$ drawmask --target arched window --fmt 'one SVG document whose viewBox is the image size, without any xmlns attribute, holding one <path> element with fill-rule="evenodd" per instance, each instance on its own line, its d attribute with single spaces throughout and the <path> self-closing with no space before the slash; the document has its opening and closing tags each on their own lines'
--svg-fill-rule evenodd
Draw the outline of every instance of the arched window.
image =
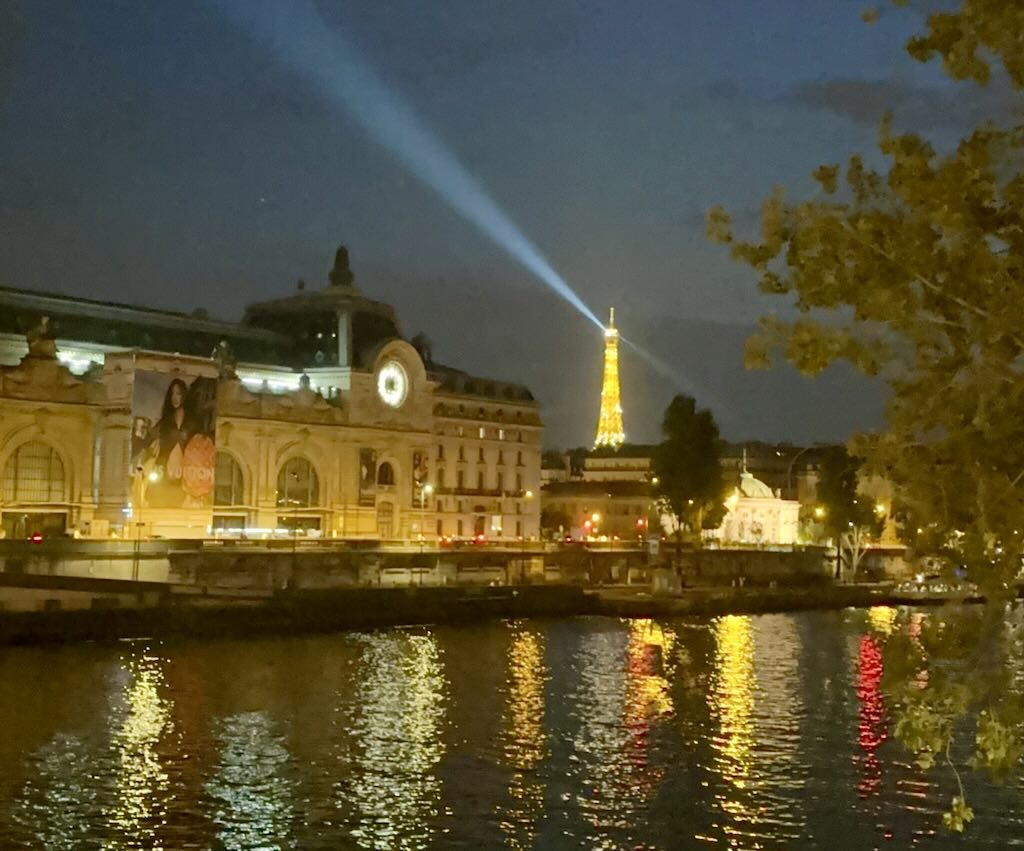
<svg viewBox="0 0 1024 851">
<path fill-rule="evenodd" d="M 225 452 L 217 452 L 216 457 L 214 497 L 214 504 L 218 506 L 235 506 L 244 504 L 244 483 L 242 471 L 240 466 L 233 456 Z"/>
<path fill-rule="evenodd" d="M 66 501 L 66 488 L 63 462 L 52 447 L 40 441 L 31 441 L 22 445 L 9 457 L 3 471 L 2 486 L 2 498 L 5 503 L 60 503 Z"/>
<path fill-rule="evenodd" d="M 319 485 L 317 473 L 309 461 L 301 457 L 295 457 L 288 460 L 279 470 L 277 481 L 277 506 L 295 508 L 314 507 L 319 504 Z"/>
<path fill-rule="evenodd" d="M 395 484 L 395 479 L 394 470 L 392 466 L 389 462 L 385 462 L 379 465 L 377 475 L 377 484 L 380 485 L 386 486 Z"/>
</svg>

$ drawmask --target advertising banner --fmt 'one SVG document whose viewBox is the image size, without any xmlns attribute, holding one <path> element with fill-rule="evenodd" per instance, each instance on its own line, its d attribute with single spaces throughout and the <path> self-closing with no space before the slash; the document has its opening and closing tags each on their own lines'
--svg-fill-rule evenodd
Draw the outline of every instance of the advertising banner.
<svg viewBox="0 0 1024 851">
<path fill-rule="evenodd" d="M 143 508 L 204 508 L 212 505 L 216 460 L 215 435 L 217 379 L 149 371 L 135 371 L 132 409 L 131 470 L 134 497 Z"/>
<path fill-rule="evenodd" d="M 422 507 L 424 496 L 423 488 L 427 481 L 428 471 L 426 459 L 426 453 L 421 451 L 414 451 L 412 457 L 412 497 L 414 505 Z"/>
</svg>

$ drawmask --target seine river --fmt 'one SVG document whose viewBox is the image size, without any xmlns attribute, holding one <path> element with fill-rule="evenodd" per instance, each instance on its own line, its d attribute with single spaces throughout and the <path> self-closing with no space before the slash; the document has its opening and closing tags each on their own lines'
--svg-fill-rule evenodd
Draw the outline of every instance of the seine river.
<svg viewBox="0 0 1024 851">
<path fill-rule="evenodd" d="M 329 849 L 525 848 L 550 849 L 739 849 L 1002 848 L 1024 845 L 1024 788 L 966 777 L 977 817 L 965 838 L 944 833 L 940 817 L 956 786 L 952 774 L 921 775 L 888 735 L 878 637 L 892 626 L 892 611 L 880 610 L 650 622 L 590 618 L 405 629 L 311 637 L 0 649 L 0 848 Z"/>
</svg>

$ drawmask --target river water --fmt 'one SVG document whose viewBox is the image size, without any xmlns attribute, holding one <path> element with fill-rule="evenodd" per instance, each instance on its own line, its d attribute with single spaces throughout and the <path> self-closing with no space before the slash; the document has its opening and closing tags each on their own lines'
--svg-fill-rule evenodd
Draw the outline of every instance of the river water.
<svg viewBox="0 0 1024 851">
<path fill-rule="evenodd" d="M 1024 788 L 965 777 L 977 818 L 966 837 L 950 836 L 940 819 L 956 785 L 951 773 L 920 774 L 888 734 L 878 639 L 892 625 L 893 611 L 879 610 L 658 621 L 589 618 L 388 630 L 302 638 L 161 642 L 0 649 L 0 848 L 95 849 L 407 849 L 452 848 L 622 849 L 1001 848 L 1024 845 Z"/>
</svg>

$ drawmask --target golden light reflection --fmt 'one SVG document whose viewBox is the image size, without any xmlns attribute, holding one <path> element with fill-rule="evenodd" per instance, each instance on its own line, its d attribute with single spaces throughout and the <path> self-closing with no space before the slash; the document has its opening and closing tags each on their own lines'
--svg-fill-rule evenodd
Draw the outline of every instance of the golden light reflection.
<svg viewBox="0 0 1024 851">
<path fill-rule="evenodd" d="M 447 707 L 447 685 L 438 644 L 434 635 L 396 632 L 366 635 L 355 704 L 355 716 L 351 721 L 353 737 L 357 743 L 352 783 L 338 785 L 339 807 L 353 810 L 351 835 L 361 849 L 424 849 L 433 847 L 435 828 L 433 822 L 440 812 L 441 784 L 435 770 L 445 751 L 442 733 Z"/>
<path fill-rule="evenodd" d="M 673 710 L 668 681 L 662 673 L 670 658 L 675 641 L 675 634 L 649 619 L 637 619 L 630 623 L 630 641 L 628 651 L 628 671 L 625 716 L 627 726 L 642 724 L 655 717 L 670 714 Z"/>
<path fill-rule="evenodd" d="M 719 719 L 720 735 L 712 741 L 722 758 L 723 776 L 738 789 L 744 788 L 749 771 L 754 740 L 753 715 L 755 689 L 753 628 L 750 616 L 727 615 L 717 619 L 713 628 L 716 644 L 716 665 L 710 702 Z"/>
<path fill-rule="evenodd" d="M 145 654 L 123 664 L 128 675 L 124 696 L 125 716 L 112 738 L 119 767 L 116 782 L 116 801 L 107 815 L 113 838 L 104 847 L 111 849 L 160 847 L 157 841 L 157 829 L 165 824 L 168 810 L 169 788 L 168 776 L 161 764 L 158 749 L 161 738 L 171 731 L 171 701 L 161 697 L 164 681 L 159 658 Z"/>
<path fill-rule="evenodd" d="M 547 754 L 547 741 L 544 729 L 544 688 L 548 675 L 544 659 L 544 643 L 541 635 L 518 624 L 512 624 L 508 658 L 507 691 L 503 753 L 505 761 L 514 769 L 508 789 L 510 802 L 499 810 L 500 824 L 507 846 L 514 849 L 532 849 L 536 838 L 536 824 L 543 811 L 545 784 L 532 772 Z"/>
<path fill-rule="evenodd" d="M 651 797 L 662 781 L 666 766 L 655 757 L 652 735 L 658 722 L 671 714 L 673 708 L 668 682 L 664 675 L 665 659 L 675 642 L 675 634 L 648 620 L 627 621 L 629 632 L 599 632 L 590 636 L 579 652 L 581 683 L 577 698 L 580 728 L 573 744 L 582 786 L 576 800 L 582 816 L 594 831 L 584 841 L 594 849 L 632 847 L 632 830 L 643 821 Z"/>
<path fill-rule="evenodd" d="M 895 628 L 897 617 L 897 612 L 895 608 L 886 606 L 871 607 L 868 611 L 868 620 L 871 630 L 883 636 L 889 636 Z"/>
</svg>

